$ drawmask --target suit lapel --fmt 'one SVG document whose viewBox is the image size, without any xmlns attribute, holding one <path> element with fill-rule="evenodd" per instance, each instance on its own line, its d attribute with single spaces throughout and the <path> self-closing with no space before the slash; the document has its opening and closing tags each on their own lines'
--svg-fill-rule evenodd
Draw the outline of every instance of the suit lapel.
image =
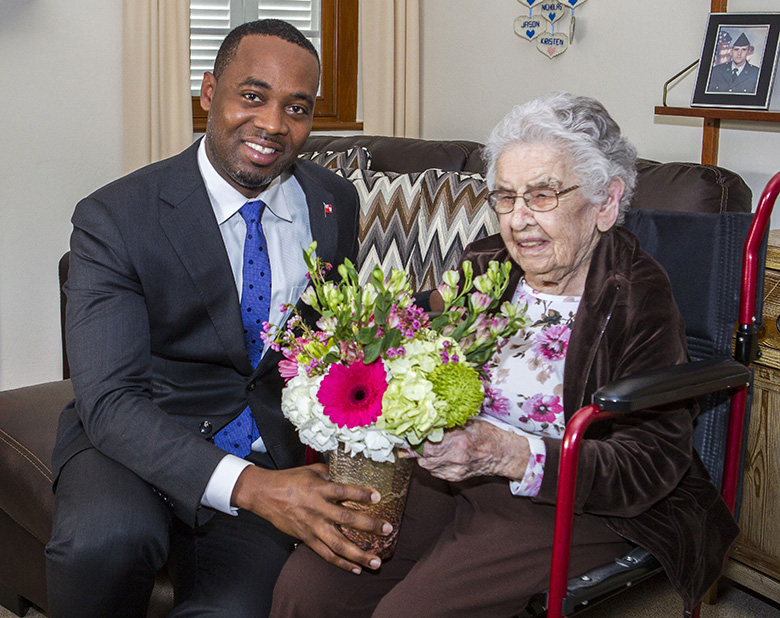
<svg viewBox="0 0 780 618">
<path fill-rule="evenodd" d="M 334 196 L 317 182 L 304 166 L 299 164 L 294 167 L 294 174 L 303 189 L 307 199 L 312 237 L 317 243 L 317 254 L 326 261 L 331 261 L 335 258 L 338 242 L 337 226 L 336 221 L 337 215 L 335 211 L 338 205 L 334 203 Z"/>
<path fill-rule="evenodd" d="M 182 154 L 182 168 L 172 170 L 172 179 L 160 197 L 172 207 L 161 214 L 160 221 L 161 226 L 197 289 L 219 336 L 232 362 L 242 373 L 249 374 L 252 370 L 247 354 L 240 311 L 240 306 L 231 268 L 220 232 L 203 182 L 197 166 L 197 143 Z"/>
</svg>

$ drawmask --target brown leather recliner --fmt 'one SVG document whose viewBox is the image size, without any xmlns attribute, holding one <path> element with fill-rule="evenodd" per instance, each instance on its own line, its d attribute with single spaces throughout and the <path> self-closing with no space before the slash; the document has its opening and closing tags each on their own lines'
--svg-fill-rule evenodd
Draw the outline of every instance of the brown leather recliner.
<svg viewBox="0 0 780 618">
<path fill-rule="evenodd" d="M 73 396 L 69 379 L 0 392 L 0 561 L 0 604 L 23 616 L 30 603 L 46 611 L 48 605 L 45 584 L 44 546 L 50 537 L 53 507 L 51 457 L 60 410 Z M 631 208 L 696 212 L 751 211 L 751 191 L 739 176 L 721 168 L 688 163 L 662 163 L 640 160 L 638 185 Z M 407 173 L 434 167 L 456 171 L 480 172 L 484 170 L 478 143 L 466 141 L 441 141 L 369 136 L 340 137 L 312 136 L 306 144 L 306 151 L 343 151 L 354 146 L 365 146 L 372 154 L 371 169 Z M 149 616 L 163 616 L 170 607 L 172 596 L 169 581 L 160 577 L 149 612 Z M 61 284 L 67 276 L 67 255 L 60 265 Z M 67 357 L 63 341 L 64 378 L 68 376 Z"/>
</svg>

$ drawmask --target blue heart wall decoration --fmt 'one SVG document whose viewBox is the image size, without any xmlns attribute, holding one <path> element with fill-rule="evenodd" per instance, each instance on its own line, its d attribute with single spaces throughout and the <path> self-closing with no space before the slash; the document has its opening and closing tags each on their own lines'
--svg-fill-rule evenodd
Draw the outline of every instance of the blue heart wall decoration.
<svg viewBox="0 0 780 618">
<path fill-rule="evenodd" d="M 516 19 L 514 23 L 514 31 L 516 35 L 529 41 L 531 41 L 541 34 L 545 29 L 543 23 L 539 18 L 531 17 L 523 17 L 521 16 Z"/>
<path fill-rule="evenodd" d="M 540 5 L 542 17 L 551 23 L 555 23 L 561 19 L 567 9 L 565 5 L 557 1 L 555 2 L 544 2 Z"/>
</svg>

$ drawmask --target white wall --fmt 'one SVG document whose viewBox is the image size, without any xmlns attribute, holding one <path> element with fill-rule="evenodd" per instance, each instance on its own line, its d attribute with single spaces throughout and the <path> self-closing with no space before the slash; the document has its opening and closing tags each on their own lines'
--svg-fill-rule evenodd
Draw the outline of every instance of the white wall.
<svg viewBox="0 0 780 618">
<path fill-rule="evenodd" d="M 0 5 L 0 58 L 2 62 L 3 87 L 0 91 L 0 341 L 0 389 L 57 379 L 61 374 L 61 355 L 57 262 L 68 246 L 71 213 L 77 200 L 119 175 L 122 169 L 121 110 L 121 0 L 1 0 Z M 61 71 L 63 64 L 72 68 Z"/>
<path fill-rule="evenodd" d="M 422 0 L 422 137 L 484 141 L 490 130 L 513 105 L 546 93 L 562 90 L 592 96 L 602 101 L 643 157 L 665 161 L 699 161 L 701 156 L 702 120 L 654 116 L 654 106 L 662 104 L 662 83 L 699 57 L 711 0 L 653 0 L 590 0 L 576 9 L 576 38 L 568 51 L 551 60 L 539 52 L 533 44 L 513 34 L 513 20 L 529 10 L 515 0 Z M 722 121 L 719 164 L 739 173 L 750 185 L 756 202 L 768 179 L 780 169 L 780 124 Z M 778 0 L 729 0 L 729 12 L 780 11 Z M 689 106 L 695 78 L 695 71 L 670 91 L 667 103 L 672 106 Z M 780 207 L 773 217 L 773 228 L 780 228 Z"/>
</svg>

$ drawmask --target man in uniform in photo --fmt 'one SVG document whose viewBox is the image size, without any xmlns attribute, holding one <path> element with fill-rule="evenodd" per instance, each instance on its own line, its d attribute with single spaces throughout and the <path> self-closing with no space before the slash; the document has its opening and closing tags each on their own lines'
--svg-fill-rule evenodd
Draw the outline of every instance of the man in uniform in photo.
<svg viewBox="0 0 780 618">
<path fill-rule="evenodd" d="M 712 70 L 707 92 L 724 92 L 750 94 L 755 94 L 759 75 L 759 68 L 747 62 L 747 57 L 753 50 L 749 40 L 745 34 L 741 33 L 732 47 L 731 54 L 731 61 L 717 65 Z"/>
</svg>

